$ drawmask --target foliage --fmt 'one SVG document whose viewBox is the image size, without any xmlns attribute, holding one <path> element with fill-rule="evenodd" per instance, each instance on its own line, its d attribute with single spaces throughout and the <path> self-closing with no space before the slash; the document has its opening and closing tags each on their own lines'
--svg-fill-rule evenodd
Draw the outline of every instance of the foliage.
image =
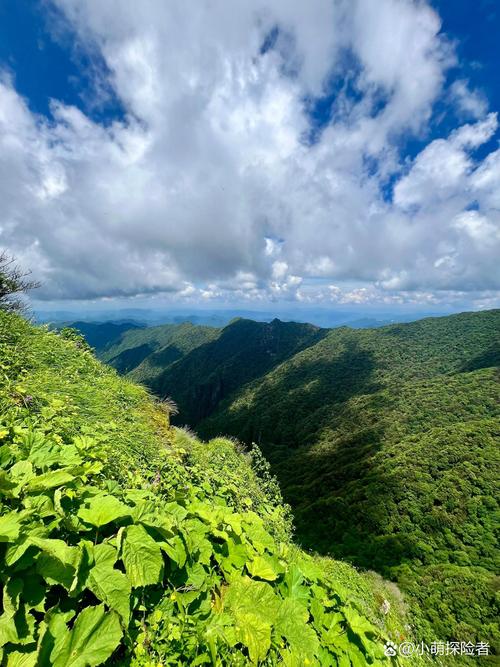
<svg viewBox="0 0 500 667">
<path fill-rule="evenodd" d="M 243 455 L 228 440 L 214 439 L 205 447 L 185 432 L 172 432 L 164 413 L 156 408 L 144 391 L 118 378 L 112 370 L 103 368 L 77 340 L 31 327 L 17 317 L 0 314 L 0 410 L 0 580 L 3 596 L 0 631 L 3 665 L 109 665 L 209 664 L 360 665 L 389 663 L 382 650 L 386 635 L 381 616 L 358 607 L 347 588 L 337 582 L 333 563 L 329 567 L 291 545 L 289 518 L 275 491 L 270 498 L 271 477 L 263 487 Z"/>
<path fill-rule="evenodd" d="M 64 338 L 72 341 L 80 348 L 87 351 L 91 351 L 92 348 L 83 335 L 79 331 L 79 330 L 73 327 L 64 327 L 59 330 L 59 335 Z"/>
<path fill-rule="evenodd" d="M 140 328 L 145 328 L 145 325 L 131 321 L 115 322 L 98 322 L 77 321 L 66 324 L 69 328 L 76 329 L 85 339 L 91 348 L 92 347 L 98 356 L 104 350 L 114 345 L 118 344 L 122 336 L 128 331 Z"/>
<path fill-rule="evenodd" d="M 159 396 L 171 395 L 179 407 L 180 415 L 176 423 L 193 426 L 212 413 L 221 402 L 252 380 L 261 377 L 275 368 L 284 360 L 321 339 L 328 332 L 310 324 L 286 323 L 275 320 L 269 323 L 236 319 L 223 329 L 214 340 L 196 348 L 175 363 L 170 365 L 155 377 L 141 379 Z M 210 435 L 217 435 L 226 431 L 217 429 Z"/>
<path fill-rule="evenodd" d="M 38 287 L 38 282 L 28 279 L 30 272 L 25 271 L 15 264 L 15 260 L 4 251 L 0 251 L 0 310 L 11 312 L 24 310 L 25 306 L 19 295 L 35 288 Z"/>
<path fill-rule="evenodd" d="M 186 322 L 181 324 L 169 324 L 153 327 L 129 329 L 122 334 L 118 340 L 114 341 L 99 352 L 98 356 L 122 373 L 130 373 L 130 378 L 148 385 L 170 365 L 197 347 L 217 337 L 219 330 L 208 326 L 196 326 Z"/>
<path fill-rule="evenodd" d="M 414 608 L 421 608 L 427 620 L 420 628 L 425 637 L 467 641 L 480 637 L 499 648 L 494 572 L 498 571 L 497 527 L 498 497 L 496 490 L 499 426 L 498 381 L 500 310 L 429 319 L 370 330 L 338 329 L 320 332 L 310 344 L 270 367 L 256 367 L 254 376 L 247 375 L 254 358 L 234 355 L 235 340 L 223 350 L 224 330 L 217 340 L 218 367 L 212 370 L 214 345 L 196 350 L 167 370 L 162 390 L 180 404 L 179 422 L 187 420 L 205 437 L 227 432 L 250 445 L 257 441 L 280 481 L 285 500 L 293 507 L 298 539 L 307 547 L 377 571 L 398 582 L 414 599 Z M 441 574 L 449 565 L 458 568 L 457 580 L 471 581 L 479 570 L 491 573 L 479 578 L 476 594 L 467 586 L 448 586 Z M 262 331 L 249 325 L 240 339 L 241 350 L 259 349 L 263 342 L 248 340 L 252 336 L 262 336 Z M 199 413 L 200 386 L 208 397 L 216 396 L 221 379 L 225 394 L 220 401 L 205 403 L 205 414 Z M 422 594 L 424 581 L 435 575 L 433 596 Z M 436 595 L 445 621 L 439 623 L 435 608 Z M 241 383 L 232 385 L 225 378 L 241 378 Z"/>
</svg>

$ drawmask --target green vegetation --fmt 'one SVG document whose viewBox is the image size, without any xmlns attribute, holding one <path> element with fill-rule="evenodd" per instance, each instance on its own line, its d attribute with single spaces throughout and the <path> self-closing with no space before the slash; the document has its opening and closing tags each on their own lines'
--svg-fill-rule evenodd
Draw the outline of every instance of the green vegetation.
<svg viewBox="0 0 500 667">
<path fill-rule="evenodd" d="M 290 515 L 258 449 L 245 456 L 231 440 L 217 438 L 204 445 L 187 432 L 170 428 L 166 406 L 152 401 L 143 389 L 118 376 L 95 359 L 86 344 L 70 330 L 59 334 L 31 326 L 17 316 L 0 313 L 0 582 L 2 590 L 2 612 L 0 616 L 0 663 L 6 667 L 44 665 L 83 667 L 104 664 L 145 666 L 164 665 L 345 665 L 390 664 L 383 654 L 384 638 L 400 639 L 408 622 L 396 593 L 381 580 L 325 558 L 314 558 L 292 545 Z M 389 614 L 380 608 L 385 600 L 392 602 Z"/>
<path fill-rule="evenodd" d="M 206 326 L 196 326 L 188 322 L 180 324 L 168 324 L 152 327 L 144 327 L 126 323 L 121 324 L 109 323 L 95 323 L 75 322 L 71 326 L 79 331 L 85 338 L 91 347 L 95 348 L 98 358 L 115 368 L 122 374 L 130 373 L 131 379 L 150 385 L 169 365 L 178 360 L 197 347 L 216 338 L 220 330 Z"/>
<path fill-rule="evenodd" d="M 139 325 L 132 322 L 95 322 L 77 321 L 68 324 L 66 328 L 73 328 L 83 335 L 90 347 L 94 349 L 97 355 L 107 348 L 119 343 L 122 335 L 129 330 L 142 329 L 146 328 L 142 325 Z"/>
<path fill-rule="evenodd" d="M 229 326 L 216 341 L 194 351 L 167 369 L 158 391 L 171 396 L 180 405 L 179 423 L 189 422 L 205 438 L 226 432 L 245 442 L 258 442 L 279 480 L 286 501 L 292 506 L 299 540 L 306 547 L 347 560 L 360 567 L 374 569 L 397 582 L 423 612 L 418 631 L 419 638 L 431 641 L 437 636 L 458 641 L 488 641 L 500 653 L 498 626 L 498 485 L 500 310 L 424 320 L 369 330 L 319 330 L 311 342 L 270 367 L 254 365 L 252 355 L 234 355 L 233 349 L 259 349 L 260 329 L 240 321 L 241 333 Z M 221 384 L 225 388 L 221 400 L 203 402 L 202 397 L 218 397 Z M 224 342 L 231 332 L 231 346 L 224 352 Z M 280 330 L 285 338 L 288 325 L 281 323 Z"/>
<path fill-rule="evenodd" d="M 28 291 L 38 287 L 38 283 L 29 279 L 30 271 L 25 271 L 16 264 L 14 258 L 9 255 L 4 251 L 0 251 L 0 310 L 8 312 L 17 312 L 25 310 L 25 303 L 21 296 Z"/>
<path fill-rule="evenodd" d="M 219 334 L 219 329 L 206 326 L 196 326 L 188 322 L 176 325 L 164 325 L 155 329 L 159 330 L 159 348 L 151 353 L 139 364 L 128 373 L 130 379 L 147 385 L 152 386 L 168 367 L 195 349 L 217 338 Z M 132 342 L 132 336 L 128 335 L 124 338 L 128 345 Z"/>
<path fill-rule="evenodd" d="M 156 394 L 162 396 L 171 394 L 179 408 L 180 422 L 193 426 L 212 413 L 221 402 L 252 380 L 263 376 L 281 363 L 301 350 L 320 340 L 328 331 L 309 324 L 289 323 L 274 320 L 270 323 L 236 319 L 223 329 L 215 339 L 195 349 L 181 360 L 165 369 L 158 377 L 145 379 L 147 384 Z"/>
</svg>

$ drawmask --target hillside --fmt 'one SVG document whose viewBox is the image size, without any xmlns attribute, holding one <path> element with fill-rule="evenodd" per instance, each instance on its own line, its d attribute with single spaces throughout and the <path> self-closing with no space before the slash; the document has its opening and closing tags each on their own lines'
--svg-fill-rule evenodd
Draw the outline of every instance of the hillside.
<svg viewBox="0 0 500 667">
<path fill-rule="evenodd" d="M 378 571 L 396 581 L 422 603 L 428 623 L 427 636 L 437 633 L 449 639 L 479 641 L 486 636 L 498 645 L 498 609 L 495 597 L 498 586 L 498 545 L 495 534 L 498 529 L 499 410 L 500 310 L 434 318 L 370 330 L 337 329 L 317 331 L 317 340 L 267 371 L 256 368 L 253 381 L 245 372 L 250 358 L 243 358 L 242 376 L 238 370 L 239 358 L 223 351 L 224 330 L 218 339 L 220 370 L 211 368 L 203 346 L 172 366 L 164 376 L 160 394 L 170 395 L 180 406 L 179 423 L 190 422 L 205 438 L 226 432 L 248 443 L 257 441 L 268 459 L 295 514 L 298 538 L 304 545 Z M 227 385 L 223 401 L 204 404 L 200 413 L 200 386 L 205 396 L 218 395 L 219 377 L 242 377 L 242 383 L 232 391 Z M 258 348 L 258 342 L 249 342 L 249 325 L 244 346 Z"/>
<path fill-rule="evenodd" d="M 77 329 L 95 351 L 97 356 L 123 374 L 131 373 L 131 378 L 146 384 L 152 383 L 169 365 L 200 345 L 212 340 L 218 336 L 219 330 L 213 327 L 193 325 L 189 322 L 177 324 L 167 324 L 151 327 L 138 326 L 133 324 L 127 324 L 75 322 L 68 326 Z"/>
<path fill-rule="evenodd" d="M 407 616 L 398 592 L 373 575 L 362 575 L 346 564 L 305 554 L 290 541 L 290 515 L 258 449 L 245 456 L 230 440 L 218 438 L 203 444 L 187 432 L 171 428 L 164 405 L 153 402 L 144 389 L 118 376 L 95 359 L 85 342 L 71 331 L 50 332 L 0 311 L 0 580 L 3 602 L 0 617 L 0 662 L 7 667 L 125 665 L 140 667 L 169 664 L 176 665 L 365 665 L 394 664 L 382 654 L 385 640 L 412 636 L 413 616 Z M 406 664 L 419 664 L 416 657 Z"/>
<path fill-rule="evenodd" d="M 66 323 L 67 327 L 76 329 L 84 336 L 89 345 L 99 353 L 107 347 L 112 345 L 121 339 L 122 335 L 129 330 L 144 328 L 143 326 L 133 322 L 123 321 L 125 322 L 97 322 L 75 321 Z M 51 325 L 54 328 L 62 328 L 61 326 Z"/>
<path fill-rule="evenodd" d="M 164 330 L 166 325 L 156 328 L 162 331 L 159 340 L 159 347 L 148 355 L 136 366 L 128 372 L 128 376 L 131 380 L 142 383 L 150 387 L 154 386 L 167 368 L 200 346 L 217 339 L 220 330 L 209 326 L 194 325 L 188 322 L 176 325 L 170 325 L 168 330 Z M 127 335 L 124 342 L 128 345 L 132 343 L 134 337 Z M 136 342 L 139 337 L 135 336 Z"/>
<path fill-rule="evenodd" d="M 276 319 L 269 323 L 238 319 L 220 331 L 219 335 L 213 340 L 196 348 L 182 360 L 172 365 L 154 379 L 147 379 L 148 386 L 160 396 L 171 395 L 179 407 L 181 423 L 194 426 L 214 411 L 221 401 L 232 395 L 252 380 L 264 376 L 281 363 L 298 352 L 318 342 L 326 335 L 327 331 L 309 324 L 291 323 L 284 323 Z"/>
</svg>

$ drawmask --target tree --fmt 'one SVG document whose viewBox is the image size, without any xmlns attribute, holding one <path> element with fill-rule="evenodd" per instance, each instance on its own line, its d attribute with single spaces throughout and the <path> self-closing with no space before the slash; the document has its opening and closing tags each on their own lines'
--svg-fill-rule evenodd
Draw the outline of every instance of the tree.
<svg viewBox="0 0 500 667">
<path fill-rule="evenodd" d="M 25 309 L 25 304 L 20 295 L 39 286 L 38 282 L 28 279 L 31 272 L 24 270 L 17 265 L 14 258 L 4 251 L 0 251 L 0 310 L 9 311 L 21 311 Z"/>
</svg>

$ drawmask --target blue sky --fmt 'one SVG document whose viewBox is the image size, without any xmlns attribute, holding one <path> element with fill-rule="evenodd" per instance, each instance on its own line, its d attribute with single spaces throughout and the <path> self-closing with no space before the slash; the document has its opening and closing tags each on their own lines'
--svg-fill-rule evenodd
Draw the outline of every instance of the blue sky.
<svg viewBox="0 0 500 667">
<path fill-rule="evenodd" d="M 495 307 L 500 301 L 500 157 L 496 113 L 500 106 L 500 11 L 495 0 L 414 2 L 410 0 L 359 0 L 240 3 L 239 11 L 228 13 L 225 2 L 186 3 L 49 0 L 7 0 L 0 5 L 0 177 L 0 242 L 43 282 L 36 299 L 48 307 L 64 304 L 163 304 L 267 307 L 271 305 L 451 309 Z"/>
</svg>

